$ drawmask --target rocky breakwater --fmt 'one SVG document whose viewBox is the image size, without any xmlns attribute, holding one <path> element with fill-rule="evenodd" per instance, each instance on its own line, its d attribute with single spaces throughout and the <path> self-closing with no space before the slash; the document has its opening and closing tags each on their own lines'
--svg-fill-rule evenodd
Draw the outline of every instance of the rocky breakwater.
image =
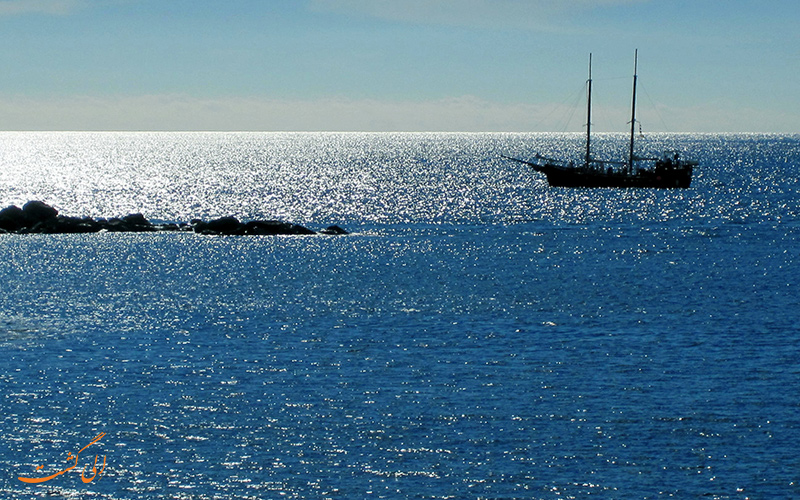
<svg viewBox="0 0 800 500">
<path fill-rule="evenodd" d="M 109 219 L 84 217 L 73 217 L 60 215 L 58 210 L 40 201 L 29 201 L 20 208 L 13 205 L 0 210 L 0 233 L 33 234 L 55 234 L 111 232 L 144 232 L 183 231 L 209 235 L 302 235 L 323 234 L 336 235 L 347 234 L 347 231 L 338 226 L 330 226 L 317 232 L 300 225 L 273 220 L 258 220 L 242 222 L 234 217 L 224 217 L 207 221 L 196 219 L 188 223 L 151 223 L 141 214 L 130 214 L 123 217 Z"/>
</svg>

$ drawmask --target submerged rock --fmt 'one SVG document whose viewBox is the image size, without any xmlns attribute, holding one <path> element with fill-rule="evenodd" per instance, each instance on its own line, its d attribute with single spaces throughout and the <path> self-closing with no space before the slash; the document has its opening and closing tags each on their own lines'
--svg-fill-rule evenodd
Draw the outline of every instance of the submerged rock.
<svg viewBox="0 0 800 500">
<path fill-rule="evenodd" d="M 299 225 L 273 220 L 256 220 L 243 223 L 234 217 L 224 217 L 206 222 L 204 221 L 193 221 L 194 231 L 200 234 L 215 235 L 308 235 L 315 234 L 314 231 Z"/>
<path fill-rule="evenodd" d="M 316 233 L 309 229 L 299 225 L 272 220 L 266 221 L 250 221 L 245 226 L 245 234 L 254 235 L 309 235 Z"/>
<path fill-rule="evenodd" d="M 0 210 L 0 234 L 9 233 L 27 233 L 50 234 L 111 232 L 193 231 L 198 234 L 217 235 L 314 235 L 314 231 L 300 225 L 274 220 L 258 220 L 244 223 L 233 217 L 223 217 L 207 221 L 194 219 L 189 223 L 180 223 L 153 224 L 140 213 L 130 214 L 120 218 L 100 219 L 74 217 L 59 215 L 58 210 L 40 201 L 29 201 L 21 208 L 13 205 Z M 323 234 L 349 234 L 345 230 L 336 225 L 319 231 Z"/>
<path fill-rule="evenodd" d="M 332 235 L 344 235 L 349 234 L 349 232 L 337 225 L 331 225 L 320 231 L 321 234 Z"/>
</svg>

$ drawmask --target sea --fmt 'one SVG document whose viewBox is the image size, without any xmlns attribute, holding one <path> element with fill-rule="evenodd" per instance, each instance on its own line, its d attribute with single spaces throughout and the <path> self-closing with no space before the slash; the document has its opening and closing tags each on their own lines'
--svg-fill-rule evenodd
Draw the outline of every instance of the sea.
<svg viewBox="0 0 800 500">
<path fill-rule="evenodd" d="M 265 236 L 210 236 L 184 232 L 68 234 L 0 234 L 0 497 L 10 499 L 582 499 L 785 499 L 800 497 L 800 135 L 748 134 L 654 134 L 638 140 L 642 154 L 670 149 L 699 161 L 691 188 L 683 190 L 549 188 L 543 176 L 501 155 L 529 158 L 535 154 L 580 159 L 584 138 L 569 133 L 322 133 L 4 132 L 0 134 L 0 208 L 40 199 L 66 215 L 98 218 L 140 213 L 155 223 L 234 216 L 241 220 L 276 219 L 318 230 L 336 223 L 349 235 Z M 625 136 L 601 133 L 595 143 L 595 157 L 613 160 L 626 154 Z"/>
</svg>

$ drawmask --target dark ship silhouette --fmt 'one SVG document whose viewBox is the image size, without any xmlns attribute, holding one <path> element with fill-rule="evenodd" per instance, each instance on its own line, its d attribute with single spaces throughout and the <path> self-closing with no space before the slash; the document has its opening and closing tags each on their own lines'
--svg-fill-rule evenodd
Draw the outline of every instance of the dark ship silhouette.
<svg viewBox="0 0 800 500">
<path fill-rule="evenodd" d="M 536 171 L 544 173 L 550 186 L 557 187 L 596 188 L 690 188 L 693 170 L 698 163 L 692 160 L 682 158 L 678 152 L 666 152 L 657 158 L 639 157 L 634 152 L 637 72 L 638 74 L 638 49 L 635 53 L 629 153 L 627 159 L 622 161 L 611 161 L 592 158 L 591 151 L 591 95 L 592 87 L 591 64 L 591 53 L 589 59 L 589 77 L 587 83 L 587 125 L 585 157 L 581 164 L 545 157 L 538 154 L 531 160 L 524 160 L 506 156 L 504 158 L 529 165 Z"/>
</svg>

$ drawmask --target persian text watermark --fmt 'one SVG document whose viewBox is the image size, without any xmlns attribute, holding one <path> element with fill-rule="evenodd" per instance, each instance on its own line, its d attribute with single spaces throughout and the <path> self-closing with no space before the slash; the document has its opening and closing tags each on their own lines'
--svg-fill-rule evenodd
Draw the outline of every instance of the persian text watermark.
<svg viewBox="0 0 800 500">
<path fill-rule="evenodd" d="M 70 451 L 66 461 L 73 464 L 66 468 L 48 476 L 44 477 L 18 477 L 19 480 L 26 483 L 42 483 L 53 479 L 77 467 L 80 454 L 90 446 L 101 440 L 105 435 L 105 433 L 101 433 L 88 444 L 82 448 L 74 455 Z M 98 456 L 95 454 L 94 462 L 92 466 L 92 474 L 89 478 L 86 475 L 88 465 L 84 467 L 81 473 L 81 478 L 84 483 L 90 483 L 104 471 L 106 463 L 106 456 L 103 457 L 103 461 L 101 469 L 98 472 L 97 467 Z M 38 471 L 43 469 L 45 465 L 41 465 L 35 468 Z"/>
</svg>

